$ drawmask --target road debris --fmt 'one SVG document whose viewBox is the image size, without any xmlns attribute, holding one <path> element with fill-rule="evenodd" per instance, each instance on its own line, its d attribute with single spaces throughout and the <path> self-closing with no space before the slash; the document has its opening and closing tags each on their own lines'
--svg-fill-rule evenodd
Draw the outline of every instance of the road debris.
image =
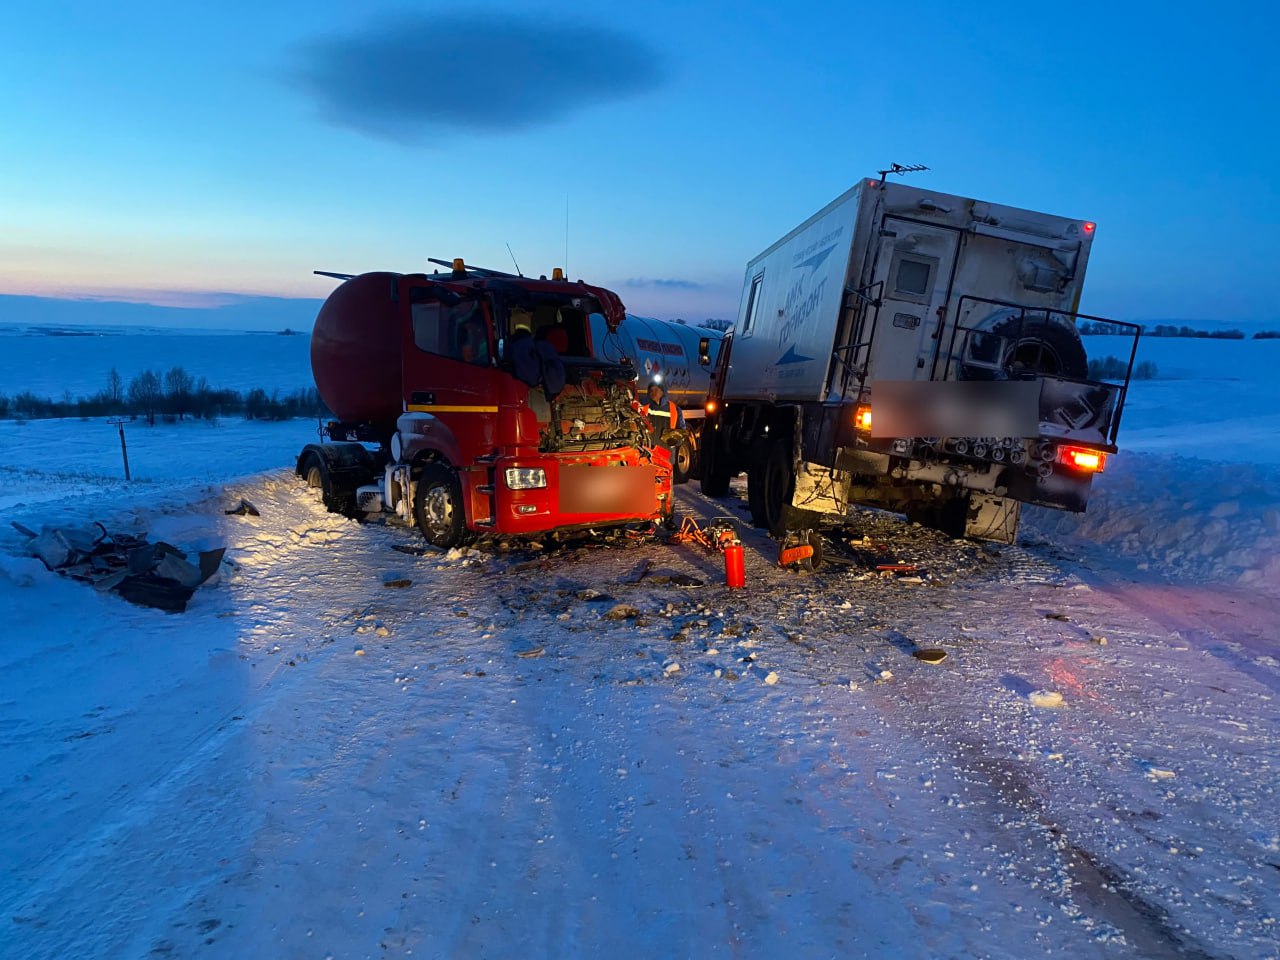
<svg viewBox="0 0 1280 960">
<path fill-rule="evenodd" d="M 183 612 L 194 591 L 217 571 L 225 553 L 225 548 L 199 552 L 195 564 L 187 560 L 187 553 L 166 542 L 148 542 L 144 536 L 110 532 L 100 522 L 88 527 L 43 527 L 39 534 L 15 522 L 14 527 L 28 539 L 27 549 L 53 572 L 91 585 L 100 591 L 114 591 L 129 602 L 170 612 Z"/>
<path fill-rule="evenodd" d="M 1052 709 L 1060 708 L 1064 706 L 1064 696 L 1059 692 L 1055 691 L 1037 690 L 1033 690 L 1028 695 L 1028 699 L 1031 704 L 1036 707 Z"/>
<path fill-rule="evenodd" d="M 640 615 L 640 610 L 636 607 L 632 605 L 624 603 L 620 603 L 611 608 L 603 614 L 604 618 L 610 620 L 617 620 L 634 619 Z"/>
<path fill-rule="evenodd" d="M 938 664 L 947 658 L 947 651 L 936 648 L 920 648 L 912 651 L 912 656 L 920 661 L 931 664 Z"/>
</svg>

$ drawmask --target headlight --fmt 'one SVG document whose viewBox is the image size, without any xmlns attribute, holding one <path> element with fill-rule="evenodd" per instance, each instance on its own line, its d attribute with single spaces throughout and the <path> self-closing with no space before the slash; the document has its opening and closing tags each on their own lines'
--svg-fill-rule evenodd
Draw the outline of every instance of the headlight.
<svg viewBox="0 0 1280 960">
<path fill-rule="evenodd" d="M 545 488 L 547 484 L 545 470 L 541 468 L 507 468 L 505 472 L 505 481 L 508 488 L 512 490 L 521 490 L 539 488 Z"/>
</svg>

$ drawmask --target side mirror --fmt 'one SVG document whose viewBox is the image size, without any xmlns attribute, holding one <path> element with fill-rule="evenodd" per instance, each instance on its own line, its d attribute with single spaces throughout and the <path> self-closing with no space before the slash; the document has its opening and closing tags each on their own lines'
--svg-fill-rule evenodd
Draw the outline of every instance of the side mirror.
<svg viewBox="0 0 1280 960">
<path fill-rule="evenodd" d="M 699 357 L 699 364 L 703 366 L 710 366 L 710 340 L 706 337 L 702 337 L 699 341 L 698 349 Z"/>
</svg>

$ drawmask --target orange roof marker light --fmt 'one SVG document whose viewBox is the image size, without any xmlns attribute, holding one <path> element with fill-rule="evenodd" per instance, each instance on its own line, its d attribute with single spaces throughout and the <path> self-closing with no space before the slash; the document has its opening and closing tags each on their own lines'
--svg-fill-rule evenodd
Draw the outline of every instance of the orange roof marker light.
<svg viewBox="0 0 1280 960">
<path fill-rule="evenodd" d="M 1057 458 L 1059 462 L 1080 471 L 1100 473 L 1105 471 L 1106 454 L 1100 451 L 1089 448 L 1072 446 L 1064 446 L 1059 449 Z"/>
</svg>

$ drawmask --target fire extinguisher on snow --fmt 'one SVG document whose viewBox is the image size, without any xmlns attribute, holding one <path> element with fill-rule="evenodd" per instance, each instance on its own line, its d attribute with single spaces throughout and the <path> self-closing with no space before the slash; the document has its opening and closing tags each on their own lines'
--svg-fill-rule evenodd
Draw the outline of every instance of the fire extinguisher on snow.
<svg viewBox="0 0 1280 960">
<path fill-rule="evenodd" d="M 697 543 L 709 550 L 717 550 L 725 556 L 725 582 L 727 587 L 734 589 L 745 587 L 745 556 L 742 541 L 737 535 L 734 519 L 728 517 L 713 519 L 704 529 L 691 517 L 685 516 L 681 529 L 673 538 L 676 542 Z"/>
<path fill-rule="evenodd" d="M 745 556 L 743 544 L 731 521 L 718 520 L 709 525 L 708 532 L 716 548 L 723 553 L 725 564 L 725 583 L 727 587 L 735 589 L 745 588 Z"/>
</svg>

